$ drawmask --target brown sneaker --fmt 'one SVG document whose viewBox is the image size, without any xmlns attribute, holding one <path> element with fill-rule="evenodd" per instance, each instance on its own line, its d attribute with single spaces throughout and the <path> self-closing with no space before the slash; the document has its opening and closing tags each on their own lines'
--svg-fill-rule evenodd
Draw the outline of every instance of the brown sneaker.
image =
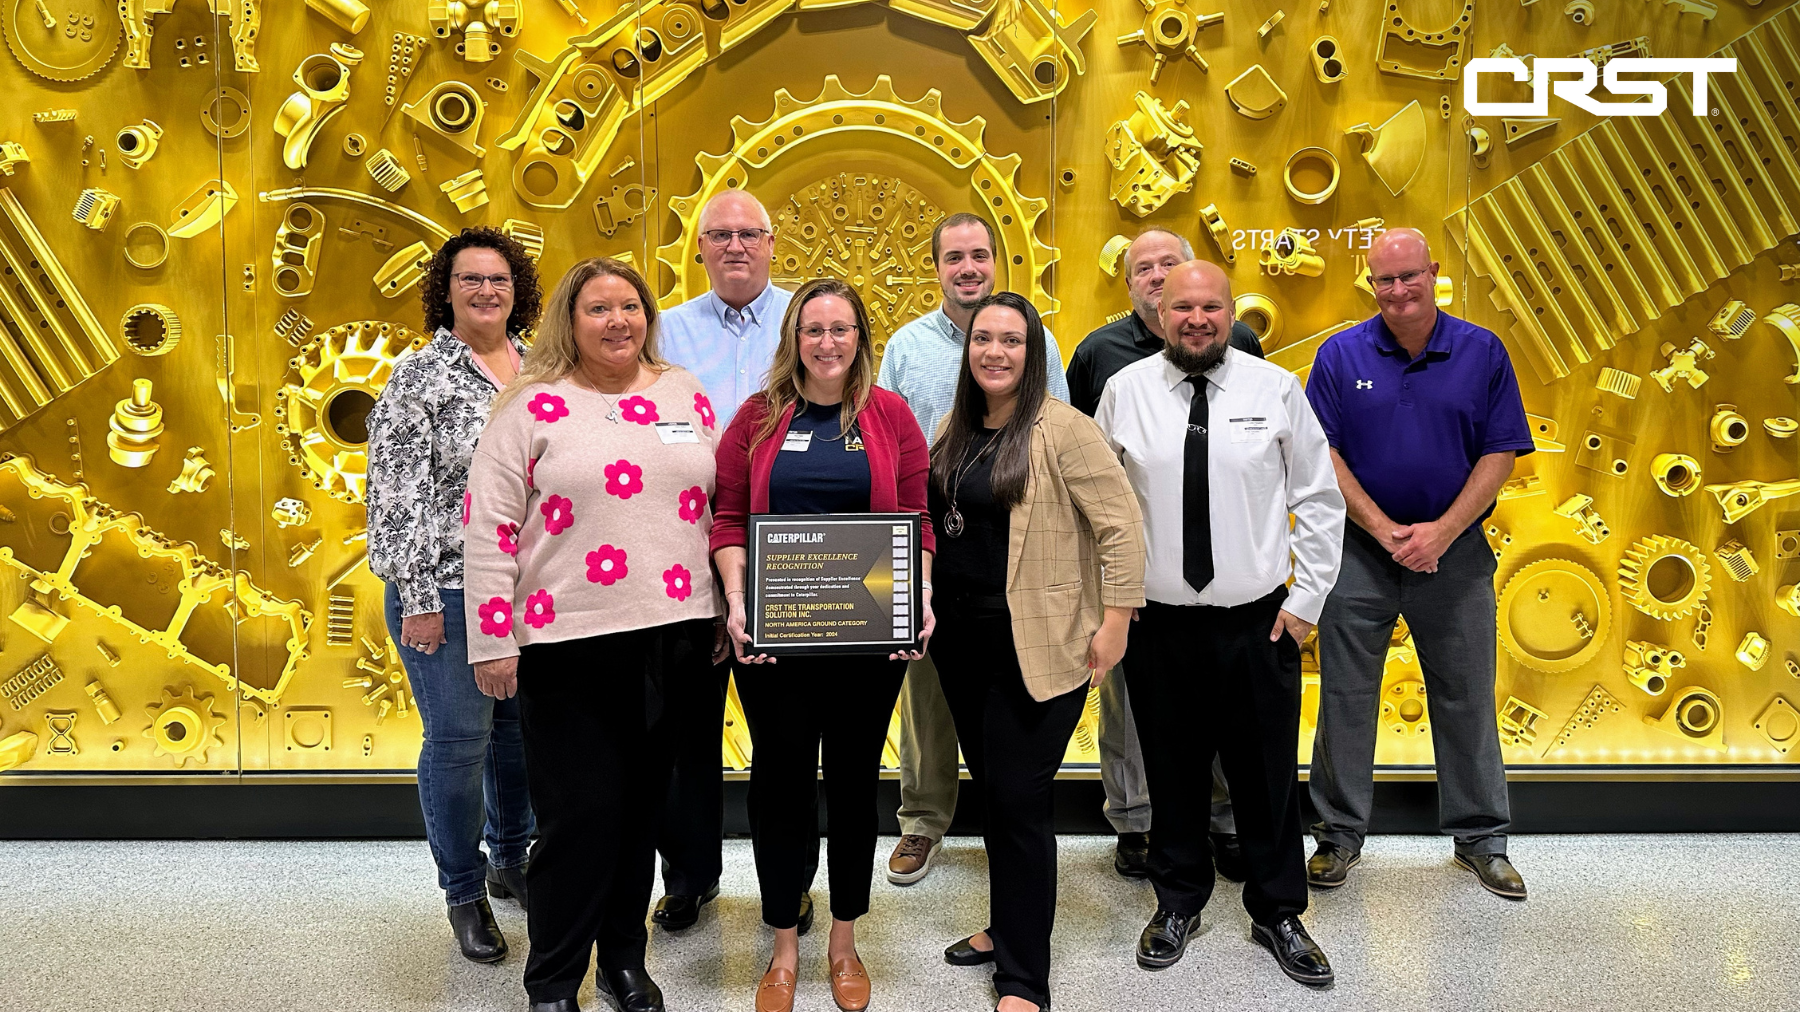
<svg viewBox="0 0 1800 1012">
<path fill-rule="evenodd" d="M 901 837 L 889 859 L 887 877 L 890 882 L 897 885 L 909 885 L 919 882 L 928 874 L 931 862 L 942 847 L 942 841 L 919 835 L 908 834 Z"/>
</svg>

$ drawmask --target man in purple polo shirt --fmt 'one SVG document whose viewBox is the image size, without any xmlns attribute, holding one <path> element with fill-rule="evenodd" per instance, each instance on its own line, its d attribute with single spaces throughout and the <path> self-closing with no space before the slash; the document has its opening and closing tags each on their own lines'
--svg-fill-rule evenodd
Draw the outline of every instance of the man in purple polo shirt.
<svg viewBox="0 0 1800 1012">
<path fill-rule="evenodd" d="M 1309 790 L 1321 818 L 1313 830 L 1319 846 L 1308 864 L 1308 881 L 1319 888 L 1340 886 L 1358 860 L 1370 818 L 1379 696 L 1387 650 L 1397 616 L 1405 615 L 1424 672 L 1438 775 L 1441 828 L 1455 838 L 1455 860 L 1497 896 L 1525 899 L 1525 883 L 1506 857 L 1509 800 L 1495 717 L 1496 560 L 1479 529 L 1518 456 L 1534 448 L 1509 356 L 1495 333 L 1440 312 L 1434 303 L 1438 269 L 1423 233 L 1393 228 L 1376 239 L 1367 263 L 1381 315 L 1327 340 L 1312 366 L 1306 393 L 1327 435 L 1352 524 L 1346 526 L 1341 573 L 1318 621 L 1321 695 Z"/>
</svg>

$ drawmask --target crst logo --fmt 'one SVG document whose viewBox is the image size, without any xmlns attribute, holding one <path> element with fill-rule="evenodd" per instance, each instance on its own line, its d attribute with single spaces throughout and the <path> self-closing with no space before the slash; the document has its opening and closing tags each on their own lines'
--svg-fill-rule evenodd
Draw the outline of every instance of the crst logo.
<svg viewBox="0 0 1800 1012">
<path fill-rule="evenodd" d="M 1708 115 L 1708 73 L 1735 73 L 1737 66 L 1736 58 L 1619 58 L 1608 61 L 1603 74 L 1606 89 L 1616 95 L 1648 95 L 1649 102 L 1599 102 L 1589 96 L 1596 85 L 1597 67 L 1586 58 L 1537 58 L 1531 68 L 1517 58 L 1480 58 L 1469 61 L 1464 76 L 1464 107 L 1473 116 L 1548 116 L 1549 98 L 1545 85 L 1559 98 L 1597 116 L 1659 116 L 1667 109 L 1668 95 L 1664 82 L 1647 80 L 1620 80 L 1621 73 L 1684 73 L 1692 75 L 1692 113 L 1696 116 Z M 1532 81 L 1533 101 L 1525 103 L 1483 102 L 1478 99 L 1479 80 L 1485 74 L 1506 74 L 1516 81 Z M 1552 75 L 1577 75 L 1579 80 L 1548 81 Z"/>
</svg>

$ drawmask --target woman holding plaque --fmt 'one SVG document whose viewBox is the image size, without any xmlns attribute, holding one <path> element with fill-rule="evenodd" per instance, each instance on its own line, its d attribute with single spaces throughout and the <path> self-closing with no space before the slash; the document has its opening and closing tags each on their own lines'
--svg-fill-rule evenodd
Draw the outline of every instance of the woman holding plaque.
<svg viewBox="0 0 1800 1012">
<path fill-rule="evenodd" d="M 722 609 L 710 577 L 708 504 L 713 490 L 714 415 L 698 380 L 656 355 L 656 302 L 638 273 L 619 261 L 594 257 L 572 267 L 546 302 L 543 323 L 515 381 L 500 395 L 474 453 L 464 511 L 469 652 L 481 690 L 501 699 L 519 695 L 531 798 L 541 831 L 528 872 L 530 955 L 523 977 L 533 1012 L 577 1012 L 576 995 L 597 945 L 599 990 L 624 1012 L 661 1012 L 663 995 L 645 970 L 645 917 L 652 888 L 655 833 L 670 774 L 670 741 L 686 722 L 705 718 L 703 687 L 725 642 L 714 621 Z"/>
<path fill-rule="evenodd" d="M 927 445 L 904 399 L 874 385 L 875 367 L 864 306 L 853 288 L 832 278 L 802 285 L 789 304 L 766 387 L 743 404 L 721 440 L 717 456 L 718 496 L 711 545 L 728 603 L 727 629 L 736 646 L 738 690 L 752 737 L 750 808 L 764 923 L 775 929 L 773 956 L 756 994 L 756 1012 L 788 1012 L 793 1006 L 798 960 L 798 923 L 806 870 L 817 857 L 818 785 L 821 763 L 829 827 L 828 848 L 832 923 L 829 940 L 832 994 L 839 1008 L 851 1012 L 868 1007 L 872 988 L 855 946 L 854 921 L 868 911 L 877 828 L 876 793 L 882 747 L 908 661 L 921 653 L 771 657 L 747 654 L 745 595 L 747 572 L 746 534 L 749 514 L 920 513 L 923 551 L 922 642 L 932 634 L 930 565 L 933 537 L 926 511 Z"/>
<path fill-rule="evenodd" d="M 994 962 L 999 1012 L 1038 1012 L 1049 1007 L 1050 943 L 1056 900 L 1056 845 L 1053 828 L 1052 785 L 1089 693 L 1123 657 L 1132 610 L 1143 604 L 1144 540 L 1140 508 L 1122 466 L 1092 419 L 1046 394 L 1045 342 L 1040 318 L 1031 303 L 1015 293 L 996 293 L 979 304 L 971 320 L 954 401 L 933 446 L 929 496 L 937 542 L 936 580 L 944 617 L 931 647 L 974 786 L 985 804 L 984 839 L 989 858 L 990 916 L 988 929 L 949 947 L 944 958 L 955 966 Z"/>
</svg>

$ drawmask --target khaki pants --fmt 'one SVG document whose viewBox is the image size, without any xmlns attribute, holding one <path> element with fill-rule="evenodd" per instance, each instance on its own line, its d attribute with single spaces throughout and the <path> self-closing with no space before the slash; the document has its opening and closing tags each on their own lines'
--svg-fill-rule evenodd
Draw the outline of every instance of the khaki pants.
<svg viewBox="0 0 1800 1012">
<path fill-rule="evenodd" d="M 900 763 L 901 805 L 897 813 L 901 833 L 939 840 L 946 834 L 954 816 L 959 787 L 959 747 L 953 719 L 933 661 L 928 656 L 910 663 L 900 695 L 901 719 Z"/>
</svg>

